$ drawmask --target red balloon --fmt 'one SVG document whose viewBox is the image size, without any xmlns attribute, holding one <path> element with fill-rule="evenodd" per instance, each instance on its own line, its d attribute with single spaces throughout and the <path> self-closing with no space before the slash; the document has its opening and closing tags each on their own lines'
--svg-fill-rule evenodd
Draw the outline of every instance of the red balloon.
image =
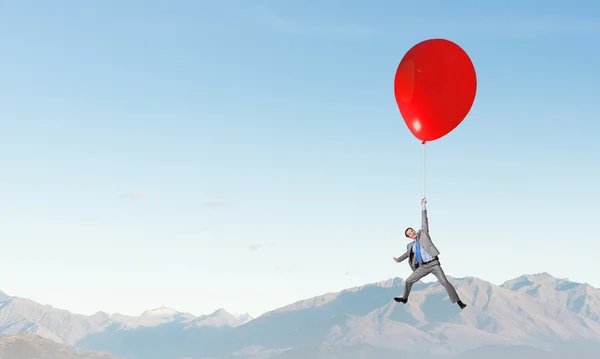
<svg viewBox="0 0 600 359">
<path fill-rule="evenodd" d="M 475 68 L 469 57 L 463 49 L 453 42 L 443 39 L 431 39 L 419 43 L 410 49 L 401 60 L 395 76 L 394 89 L 397 104 L 404 121 L 414 136 L 424 142 L 439 139 L 455 129 L 463 120 L 469 112 L 475 99 L 477 84 Z"/>
</svg>

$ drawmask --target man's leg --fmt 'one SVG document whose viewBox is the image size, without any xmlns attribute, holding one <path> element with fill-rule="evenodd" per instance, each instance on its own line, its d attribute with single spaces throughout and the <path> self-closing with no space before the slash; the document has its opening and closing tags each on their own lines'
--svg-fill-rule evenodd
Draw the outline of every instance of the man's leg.
<svg viewBox="0 0 600 359">
<path fill-rule="evenodd" d="M 440 264 L 436 264 L 431 268 L 431 272 L 436 276 L 438 280 L 445 288 L 450 298 L 452 303 L 457 303 L 462 308 L 466 306 L 460 299 L 455 289 L 452 284 L 448 281 L 442 268 Z"/>
<path fill-rule="evenodd" d="M 403 297 L 397 297 L 393 298 L 398 302 L 406 303 L 408 299 L 411 289 L 412 285 L 414 284 L 427 275 L 431 273 L 430 269 L 423 265 L 421 265 L 406 279 L 404 293 Z"/>
</svg>

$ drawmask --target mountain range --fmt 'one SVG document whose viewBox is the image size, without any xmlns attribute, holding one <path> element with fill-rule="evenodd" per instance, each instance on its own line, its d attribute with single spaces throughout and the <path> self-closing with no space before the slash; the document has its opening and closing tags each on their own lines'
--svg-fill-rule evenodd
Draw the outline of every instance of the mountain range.
<svg viewBox="0 0 600 359">
<path fill-rule="evenodd" d="M 73 313 L 29 300 L 0 293 L 0 335 L 24 334 L 37 335 L 74 350 L 105 352 L 129 359 L 237 358 L 241 359 L 370 358 L 452 358 L 461 359 L 488 358 L 555 358 L 577 354 L 579 358 L 597 358 L 600 351 L 600 290 L 590 285 L 557 278 L 546 273 L 519 276 L 498 286 L 474 277 L 449 278 L 468 307 L 463 310 L 450 303 L 444 288 L 437 282 L 415 284 L 408 304 L 395 303 L 392 298 L 402 293 L 404 281 L 399 277 L 299 301 L 254 318 L 244 315 L 233 315 L 222 309 L 199 317 L 167 308 L 150 309 L 139 316 L 111 315 L 101 312 L 88 316 Z"/>
</svg>

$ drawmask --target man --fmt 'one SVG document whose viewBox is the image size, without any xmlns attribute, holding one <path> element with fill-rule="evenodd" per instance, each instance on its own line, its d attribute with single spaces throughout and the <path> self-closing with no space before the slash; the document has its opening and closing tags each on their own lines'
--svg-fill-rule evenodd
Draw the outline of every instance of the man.
<svg viewBox="0 0 600 359">
<path fill-rule="evenodd" d="M 402 256 L 393 258 L 395 262 L 399 263 L 409 258 L 409 265 L 414 272 L 406 279 L 405 285 L 404 296 L 393 298 L 397 302 L 406 303 L 408 299 L 412 285 L 424 277 L 431 273 L 435 275 L 440 283 L 444 286 L 452 302 L 457 303 L 461 310 L 467 306 L 460 299 L 455 289 L 447 279 L 444 272 L 441 267 L 438 256 L 440 253 L 433 243 L 429 234 L 429 230 L 426 203 L 426 198 L 422 198 L 422 229 L 417 232 L 410 227 L 405 230 L 405 236 L 414 242 L 407 244 L 407 250 Z"/>
</svg>

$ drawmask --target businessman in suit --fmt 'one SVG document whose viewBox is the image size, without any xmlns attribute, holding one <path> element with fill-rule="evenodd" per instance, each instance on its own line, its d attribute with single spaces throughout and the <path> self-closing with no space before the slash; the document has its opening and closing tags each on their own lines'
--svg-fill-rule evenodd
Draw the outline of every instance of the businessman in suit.
<svg viewBox="0 0 600 359">
<path fill-rule="evenodd" d="M 438 256 L 440 252 L 433 243 L 429 234 L 429 230 L 426 203 L 426 198 L 422 198 L 422 228 L 417 232 L 410 227 L 405 230 L 405 236 L 412 240 L 407 246 L 406 252 L 398 258 L 394 257 L 394 261 L 399 263 L 407 259 L 409 260 L 409 265 L 414 272 L 406 279 L 404 293 L 403 297 L 396 297 L 393 299 L 397 302 L 407 303 L 412 285 L 424 277 L 430 274 L 434 274 L 438 280 L 445 288 L 452 302 L 457 304 L 462 310 L 467 306 L 460 299 L 455 289 L 447 279 L 443 270 L 441 267 Z"/>
</svg>

